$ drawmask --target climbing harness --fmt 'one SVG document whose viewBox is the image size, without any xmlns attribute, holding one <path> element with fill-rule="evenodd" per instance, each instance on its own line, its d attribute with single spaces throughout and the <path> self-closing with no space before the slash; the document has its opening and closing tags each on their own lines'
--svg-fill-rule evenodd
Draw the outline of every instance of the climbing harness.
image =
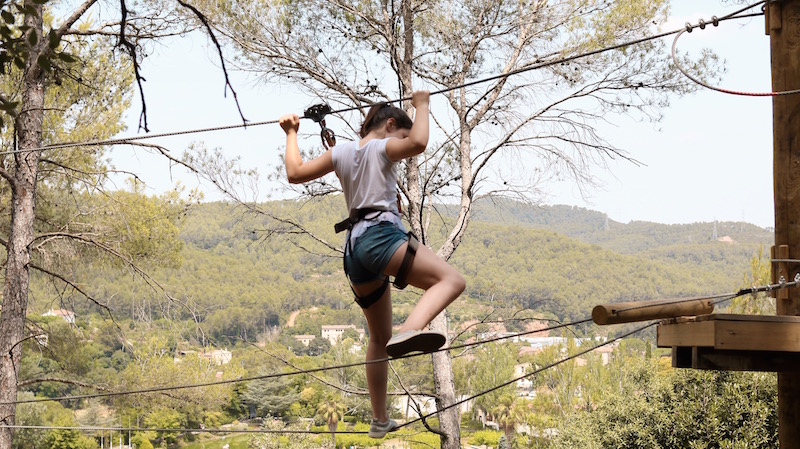
<svg viewBox="0 0 800 449">
<path fill-rule="evenodd" d="M 334 132 L 326 126 L 325 120 L 325 116 L 333 111 L 330 106 L 326 104 L 318 104 L 308 108 L 304 112 L 304 118 L 308 118 L 315 122 L 320 124 L 321 128 L 320 136 L 321 136 L 322 143 L 326 150 L 330 150 L 336 143 L 336 137 Z"/>
<path fill-rule="evenodd" d="M 338 223 L 334 227 L 337 234 L 343 231 L 348 231 L 347 241 L 343 258 L 343 269 L 349 281 L 349 276 L 347 266 L 347 254 L 352 252 L 352 250 L 349 232 L 355 224 L 363 220 L 375 219 L 382 213 L 387 211 L 377 209 L 366 208 L 356 210 L 347 218 Z M 408 245 L 403 259 L 394 280 L 393 285 L 397 288 L 402 290 L 408 285 L 407 278 L 410 268 L 419 246 L 419 241 L 412 232 L 408 232 Z M 361 307 L 365 309 L 379 300 L 385 292 L 389 285 L 389 277 L 386 276 L 382 284 L 370 293 L 366 295 L 360 296 L 353 287 L 353 283 L 349 282 L 355 298 L 355 302 Z"/>
</svg>

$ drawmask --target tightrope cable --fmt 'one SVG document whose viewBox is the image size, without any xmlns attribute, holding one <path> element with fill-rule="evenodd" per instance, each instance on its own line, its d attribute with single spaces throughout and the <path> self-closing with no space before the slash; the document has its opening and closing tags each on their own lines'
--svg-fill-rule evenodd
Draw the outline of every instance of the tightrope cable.
<svg viewBox="0 0 800 449">
<path fill-rule="evenodd" d="M 86 431 L 145 432 L 210 433 L 227 433 L 250 434 L 261 433 L 265 434 L 269 433 L 280 434 L 312 434 L 317 435 L 326 434 L 330 434 L 330 431 L 324 430 L 280 429 L 246 429 L 202 428 L 153 428 L 131 427 L 104 427 L 82 426 L 55 426 L 33 425 L 8 425 L 0 424 L 0 428 L 19 429 L 50 430 L 69 430 Z M 337 430 L 335 434 L 366 434 L 369 432 L 363 431 L 359 431 Z"/>
<path fill-rule="evenodd" d="M 601 347 L 606 346 L 640 332 L 659 323 L 655 321 L 648 324 L 604 342 L 573 354 L 565 358 L 535 370 L 530 373 L 520 376 L 469 397 L 465 398 L 443 407 L 434 412 L 432 412 L 398 426 L 400 428 L 408 426 L 414 423 L 431 417 L 449 409 L 512 384 L 520 380 L 530 377 L 591 352 Z"/>
<path fill-rule="evenodd" d="M 163 386 L 113 392 L 103 392 L 47 398 L 36 398 L 14 401 L 0 402 L 1 405 L 100 398 L 171 391 L 214 386 L 291 376 L 315 373 L 361 366 L 422 356 L 432 353 L 414 353 L 392 358 L 384 358 L 358 362 L 277 373 L 200 383 L 170 386 Z M 722 294 L 702 297 L 679 298 L 658 305 L 674 304 L 704 300 L 714 300 L 713 305 L 744 295 L 800 286 L 800 273 L 793 281 L 754 287 L 744 288 L 735 293 Z M 433 353 L 463 349 L 494 342 L 512 339 L 532 334 L 550 331 L 591 322 L 592 317 L 579 320 L 555 325 L 539 329 L 499 336 L 461 344 L 444 347 L 432 352 Z M 646 304 L 619 309 L 617 313 L 653 306 Z"/>
<path fill-rule="evenodd" d="M 97 427 L 59 426 L 9 425 L 0 424 L 0 428 L 27 429 L 56 430 L 101 431 L 114 431 L 123 432 L 127 431 L 178 432 L 231 433 L 265 433 L 288 434 L 329 434 L 329 431 L 280 429 L 189 429 L 183 428 Z M 621 340 L 644 330 L 656 324 L 657 320 L 619 336 L 578 352 L 528 373 L 448 405 L 437 410 L 400 425 L 390 432 L 395 431 L 436 415 L 442 412 L 484 395 L 505 387 L 523 379 L 534 376 L 542 372 L 577 358 L 595 350 Z M 369 432 L 359 431 L 338 431 L 334 433 L 343 434 L 365 434 Z"/>
<path fill-rule="evenodd" d="M 607 52 L 689 31 L 697 28 L 704 29 L 707 22 L 701 19 L 698 24 L 688 24 L 684 27 L 670 31 L 628 41 L 618 44 L 549 61 L 536 62 L 518 69 L 504 73 L 431 92 L 431 95 L 443 94 L 455 90 L 505 78 L 532 71 L 600 54 Z M 40 151 L 85 146 L 98 146 L 114 144 L 129 144 L 134 145 L 141 140 L 190 134 L 259 126 L 278 123 L 280 120 L 267 120 L 269 121 L 251 122 L 222 126 L 161 133 L 117 138 L 92 140 L 83 142 L 69 142 L 46 145 L 31 149 L 19 149 L 0 152 L 0 155 L 4 155 L 35 151 Z M 714 23 L 758 15 L 763 15 L 763 13 L 741 16 L 743 12 L 773 0 L 762 0 L 719 18 L 715 17 L 711 19 Z M 330 111 L 331 115 L 361 109 L 362 105 Z M 385 103 L 394 103 L 411 100 L 411 96 L 384 102 Z"/>
<path fill-rule="evenodd" d="M 50 398 L 36 398 L 14 401 L 0 402 L 0 405 L 47 402 L 52 401 L 79 400 L 161 392 L 224 385 L 235 383 L 245 382 L 314 373 L 361 366 L 423 356 L 431 353 L 413 353 L 391 358 L 384 358 L 352 363 L 336 365 L 279 373 L 273 373 L 269 374 L 201 383 L 170 386 L 153 387 L 113 392 L 102 392 L 79 395 L 62 396 Z M 591 318 L 572 322 L 562 323 L 544 328 L 467 343 L 440 348 L 432 353 L 457 350 L 488 343 L 515 338 L 526 335 L 549 331 L 590 322 Z"/>
</svg>

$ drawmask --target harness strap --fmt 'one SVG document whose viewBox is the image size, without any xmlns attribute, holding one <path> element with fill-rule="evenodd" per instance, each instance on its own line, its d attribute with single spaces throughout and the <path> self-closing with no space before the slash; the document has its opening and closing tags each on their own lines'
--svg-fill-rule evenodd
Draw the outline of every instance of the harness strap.
<svg viewBox="0 0 800 449">
<path fill-rule="evenodd" d="M 334 225 L 335 232 L 338 233 L 351 229 L 357 223 L 362 220 L 367 216 L 371 214 L 376 213 L 384 212 L 383 210 L 370 208 L 357 209 L 351 216 L 350 216 L 339 222 Z"/>
<path fill-rule="evenodd" d="M 407 279 L 406 279 L 419 245 L 419 241 L 413 233 L 409 232 L 408 235 L 409 238 L 407 248 L 403 260 L 393 283 L 396 288 L 403 289 L 408 285 Z"/>
<path fill-rule="evenodd" d="M 382 297 L 389 285 L 389 278 L 386 276 L 382 284 L 382 285 L 372 292 L 364 296 L 360 296 L 356 293 L 351 284 L 351 289 L 355 297 L 355 301 L 361 308 L 365 309 L 369 307 L 379 300 Z"/>
</svg>

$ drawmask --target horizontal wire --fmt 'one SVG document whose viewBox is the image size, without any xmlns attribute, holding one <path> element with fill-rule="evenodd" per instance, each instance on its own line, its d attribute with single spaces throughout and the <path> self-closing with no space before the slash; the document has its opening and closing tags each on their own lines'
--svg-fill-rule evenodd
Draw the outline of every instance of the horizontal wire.
<svg viewBox="0 0 800 449">
<path fill-rule="evenodd" d="M 0 402 L 3 405 L 100 398 L 139 394 L 154 393 L 194 388 L 208 387 L 290 376 L 308 374 L 368 365 L 390 361 L 417 357 L 434 353 L 468 348 L 488 343 L 511 339 L 533 334 L 550 331 L 591 322 L 592 317 L 579 320 L 555 325 L 539 329 L 500 336 L 482 340 L 445 347 L 429 353 L 420 353 L 408 354 L 392 358 L 384 358 L 358 362 L 271 374 L 185 385 L 155 387 L 115 392 L 104 392 L 48 398 L 36 398 L 23 400 Z M 736 297 L 757 292 L 799 286 L 800 280 L 758 287 L 745 288 L 736 293 L 690 298 L 679 298 L 669 302 L 661 303 L 667 305 L 709 299 L 716 299 L 715 304 L 729 300 Z M 617 313 L 649 307 L 652 305 L 640 305 L 618 310 Z"/>
<path fill-rule="evenodd" d="M 153 428 L 127 427 L 60 426 L 28 425 L 10 425 L 0 424 L 0 428 L 19 429 L 50 430 L 67 430 L 90 431 L 147 432 L 210 433 L 238 433 L 243 434 L 266 433 L 285 434 L 289 433 L 296 434 L 330 434 L 330 431 L 320 430 L 320 431 L 296 429 L 283 430 L 273 429 L 232 429 L 210 428 L 205 429 L 201 428 Z M 367 431 L 359 431 L 337 430 L 335 434 L 367 434 Z"/>
<path fill-rule="evenodd" d="M 0 428 L 27 429 L 54 430 L 103 431 L 116 431 L 120 432 L 131 431 L 144 432 L 148 431 L 157 432 L 181 432 L 214 433 L 264 433 L 287 434 L 327 434 L 331 431 L 260 429 L 211 429 L 161 428 L 91 427 L 67 426 L 5 425 L 0 423 Z M 591 352 L 597 349 L 628 337 L 658 323 L 653 322 L 646 325 L 594 346 L 576 353 L 524 375 L 518 377 L 459 401 L 400 425 L 389 432 L 394 432 L 402 428 L 431 417 L 449 409 L 512 384 L 520 380 L 530 377 Z M 336 430 L 336 434 L 365 434 L 369 432 L 359 431 Z"/>
<path fill-rule="evenodd" d="M 578 352 L 565 358 L 533 371 L 530 373 L 520 376 L 496 386 L 478 393 L 472 396 L 455 402 L 440 409 L 398 426 L 398 428 L 405 427 L 419 421 L 427 419 L 444 411 L 467 402 L 476 398 L 492 392 L 512 384 L 520 380 L 530 377 L 591 352 L 597 349 L 633 335 L 642 331 L 658 323 L 659 322 L 652 322 L 648 324 L 592 347 Z"/>
<path fill-rule="evenodd" d="M 526 335 L 548 331 L 590 322 L 591 318 L 572 322 L 564 323 L 540 329 L 512 334 L 460 345 L 444 347 L 430 353 L 422 353 L 408 354 L 392 358 L 383 358 L 360 362 L 301 370 L 283 373 L 277 373 L 202 383 L 171 386 L 154 387 L 116 392 L 104 392 L 79 395 L 64 396 L 49 398 L 36 398 L 23 400 L 0 402 L 1 405 L 87 399 L 99 398 L 180 390 L 184 389 L 215 386 L 236 383 L 314 373 L 361 366 L 428 355 L 432 353 L 456 350 L 487 343 L 510 339 Z"/>
<path fill-rule="evenodd" d="M 505 73 L 430 92 L 432 95 L 446 93 L 455 90 L 497 80 L 567 62 L 596 55 L 603 53 L 685 32 L 689 29 L 704 28 L 707 22 L 701 22 L 704 24 L 687 25 L 681 28 L 647 37 L 627 41 L 619 44 L 549 61 L 536 63 Z M 234 129 L 278 123 L 278 119 L 265 121 L 222 126 L 135 136 L 80 142 L 69 142 L 46 145 L 31 149 L 19 149 L 0 152 L 0 155 L 4 155 L 35 151 L 41 151 L 83 146 L 99 146 L 109 144 L 136 144 L 137 141 L 156 138 Z M 771 0 L 762 0 L 720 18 L 715 19 L 719 22 L 741 18 L 738 15 L 745 11 L 761 4 L 766 3 Z M 331 115 L 361 109 L 362 105 L 330 111 Z M 411 96 L 384 102 L 385 103 L 394 103 L 411 100 Z"/>
</svg>

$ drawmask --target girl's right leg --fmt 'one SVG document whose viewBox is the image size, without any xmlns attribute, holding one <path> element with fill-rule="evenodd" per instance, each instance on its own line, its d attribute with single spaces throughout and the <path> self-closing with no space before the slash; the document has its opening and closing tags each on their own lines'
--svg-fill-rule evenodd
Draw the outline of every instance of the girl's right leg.
<svg viewBox="0 0 800 449">
<path fill-rule="evenodd" d="M 406 278 L 409 284 L 425 290 L 419 301 L 398 332 L 423 329 L 454 300 L 464 291 L 466 285 L 463 276 L 455 269 L 425 246 L 420 243 Z M 395 277 L 406 252 L 408 243 L 404 243 L 393 254 L 384 273 Z"/>
<path fill-rule="evenodd" d="M 386 345 L 392 334 L 392 322 L 391 289 L 387 288 L 379 300 L 367 308 L 362 310 L 366 318 L 369 331 L 369 341 L 366 356 L 367 361 L 387 358 Z M 370 363 L 366 365 L 366 377 L 374 418 L 380 422 L 388 421 L 387 408 L 387 390 L 388 362 L 381 363 Z M 382 281 L 375 283 L 357 284 L 352 286 L 358 295 L 366 295 L 380 286 Z"/>
</svg>

